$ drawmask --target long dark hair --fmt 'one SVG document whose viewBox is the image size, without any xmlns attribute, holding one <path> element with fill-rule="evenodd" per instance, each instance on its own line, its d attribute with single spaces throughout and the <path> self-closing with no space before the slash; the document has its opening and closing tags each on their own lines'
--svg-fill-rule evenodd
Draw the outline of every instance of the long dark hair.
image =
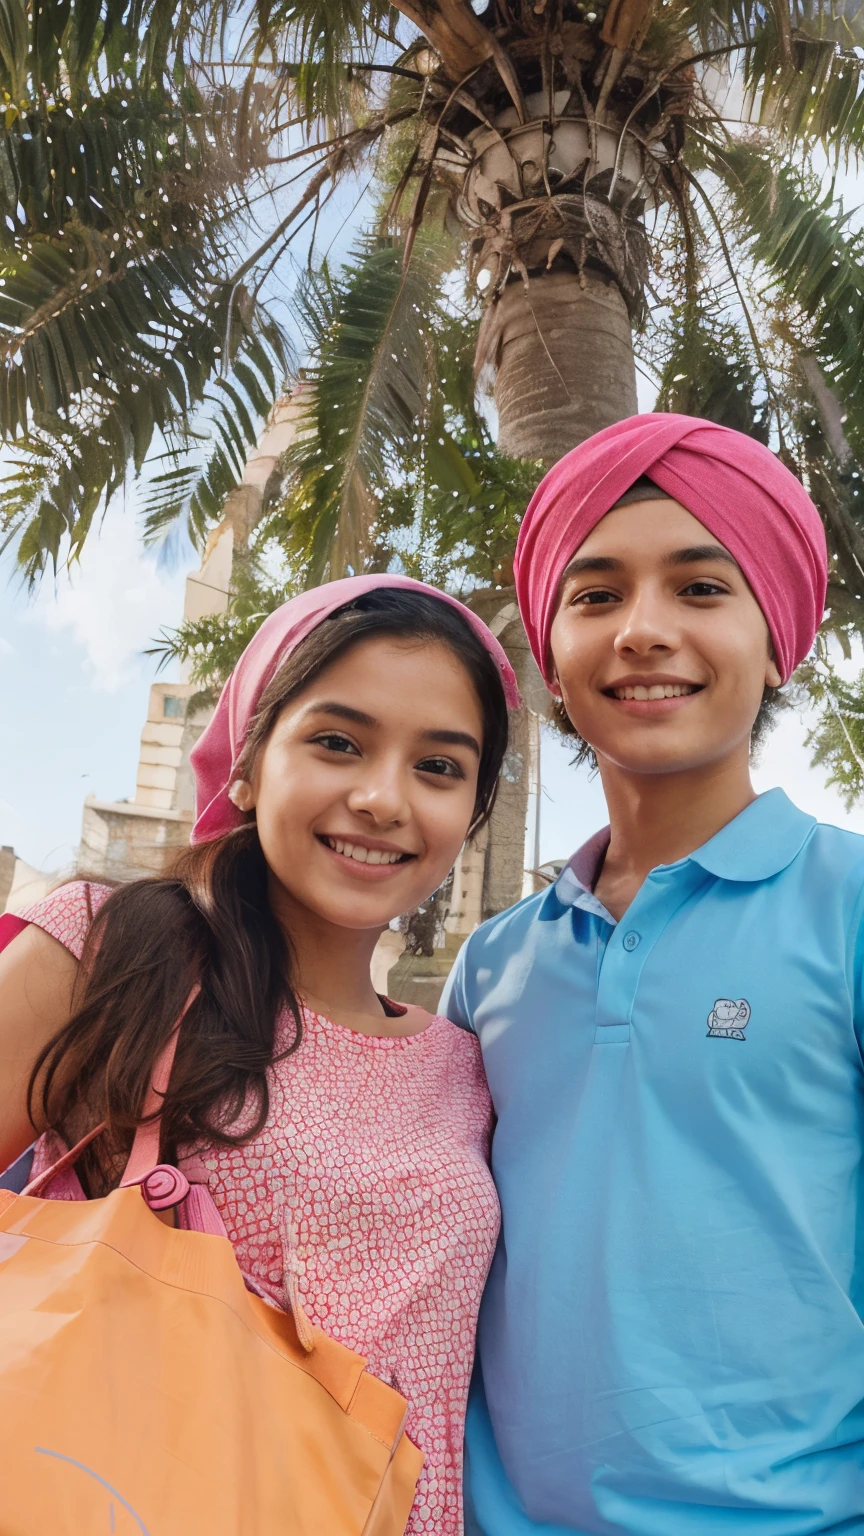
<svg viewBox="0 0 864 1536">
<path fill-rule="evenodd" d="M 168 1039 L 193 982 L 202 988 L 181 1029 L 173 1072 L 162 1110 L 162 1155 L 174 1158 L 180 1145 L 242 1142 L 258 1134 L 269 1113 L 267 1068 L 299 1047 L 303 1019 L 294 988 L 289 940 L 273 915 L 268 898 L 268 869 L 252 818 L 246 824 L 218 839 L 184 850 L 167 876 L 136 880 L 115 888 L 95 916 L 83 953 L 71 1018 L 40 1053 L 28 1085 L 30 1114 L 37 1099 L 44 1119 L 71 1141 L 104 1118 L 109 1128 L 84 1154 L 77 1168 L 90 1194 L 100 1193 L 115 1183 L 137 1126 L 155 1061 Z M 483 716 L 483 741 L 471 834 L 489 818 L 507 742 L 507 709 L 501 677 L 491 656 L 459 611 L 429 595 L 384 588 L 363 595 L 330 616 L 297 647 L 263 692 L 234 774 L 247 779 L 282 710 L 329 664 L 368 637 L 443 643 L 459 658 L 474 685 Z M 276 1053 L 277 1021 L 287 1011 L 292 1033 L 281 1054 Z"/>
</svg>

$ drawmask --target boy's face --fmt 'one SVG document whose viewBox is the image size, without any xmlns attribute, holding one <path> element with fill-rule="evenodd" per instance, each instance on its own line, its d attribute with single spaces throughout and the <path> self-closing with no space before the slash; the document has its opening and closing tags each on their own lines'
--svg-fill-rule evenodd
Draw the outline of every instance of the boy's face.
<svg viewBox="0 0 864 1536">
<path fill-rule="evenodd" d="M 700 522 L 677 502 L 658 498 L 613 509 L 594 528 L 566 569 L 549 642 L 564 705 L 572 723 L 602 761 L 636 773 L 675 773 L 707 766 L 749 746 L 749 737 L 766 684 L 778 686 L 781 678 L 771 655 L 766 621 L 737 563 Z"/>
</svg>

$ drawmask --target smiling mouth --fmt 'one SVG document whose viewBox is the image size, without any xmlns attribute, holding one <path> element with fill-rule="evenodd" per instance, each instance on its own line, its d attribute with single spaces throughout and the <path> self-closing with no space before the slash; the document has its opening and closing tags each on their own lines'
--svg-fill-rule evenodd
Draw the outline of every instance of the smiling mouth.
<svg viewBox="0 0 864 1536">
<path fill-rule="evenodd" d="M 403 864 L 414 858 L 414 854 L 371 848 L 322 834 L 317 839 L 333 851 L 361 864 L 376 865 L 388 865 Z"/>
<path fill-rule="evenodd" d="M 684 684 L 629 685 L 621 687 L 614 687 L 602 690 L 607 696 L 618 700 L 653 701 L 689 696 L 702 691 L 704 685 Z"/>
</svg>

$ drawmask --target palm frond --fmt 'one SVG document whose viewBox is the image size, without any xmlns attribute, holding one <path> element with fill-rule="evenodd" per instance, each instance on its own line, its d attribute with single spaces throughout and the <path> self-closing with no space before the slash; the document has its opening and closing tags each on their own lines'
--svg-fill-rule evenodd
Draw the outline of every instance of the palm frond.
<svg viewBox="0 0 864 1536">
<path fill-rule="evenodd" d="M 187 252 L 158 257 L 127 274 L 85 310 L 71 302 L 34 323 L 20 345 L 20 361 L 2 377 L 0 420 L 8 421 L 13 410 L 33 418 L 21 446 L 31 459 L 25 484 L 20 465 L 0 485 L 0 524 L 7 542 L 19 536 L 18 559 L 32 582 L 50 559 L 55 565 L 64 535 L 72 558 L 80 553 L 97 507 L 124 483 L 130 460 L 140 472 L 158 435 L 177 444 L 173 456 L 175 470 L 190 441 L 190 421 L 217 438 L 194 475 L 190 464 L 181 497 L 181 476 L 156 486 L 156 504 L 148 507 L 147 537 L 156 538 L 185 510 L 190 533 L 199 543 L 227 493 L 242 475 L 246 452 L 255 440 L 256 425 L 272 404 L 289 362 L 281 330 L 254 305 L 237 303 L 224 286 L 213 293 L 210 279 Z M 218 394 L 208 387 L 220 367 L 224 372 Z M 5 292 L 0 302 L 0 325 L 4 317 Z"/>
<path fill-rule="evenodd" d="M 342 123 L 354 89 L 359 86 L 364 95 L 370 83 L 351 66 L 373 62 L 383 35 L 393 38 L 395 12 L 386 0 L 374 0 L 371 4 L 358 0 L 346 0 L 338 5 L 320 0 L 256 0 L 256 51 L 272 53 L 280 60 L 288 78 L 292 80 L 296 105 L 309 125 L 321 117 L 332 123 Z"/>
<path fill-rule="evenodd" d="M 833 39 L 795 32 L 789 57 L 784 57 L 775 29 L 759 28 L 744 55 L 744 77 L 751 100 L 759 95 L 758 123 L 771 131 L 778 148 L 795 148 L 798 156 L 817 145 L 838 160 L 864 152 L 864 68 L 858 54 L 851 48 L 842 48 Z"/>
<path fill-rule="evenodd" d="M 737 326 L 720 310 L 702 298 L 672 306 L 654 345 L 654 352 L 660 354 L 660 373 L 656 409 L 703 417 L 768 442 L 769 423 L 764 405 L 760 408 L 756 400 L 757 374 L 752 357 Z"/>
<path fill-rule="evenodd" d="M 160 670 L 174 660 L 188 667 L 191 680 L 199 685 L 203 694 L 215 698 L 242 653 L 266 617 L 301 589 L 301 583 L 295 574 L 284 572 L 282 581 L 269 576 L 254 562 L 234 569 L 234 587 L 226 613 L 186 621 L 175 630 L 164 629 L 146 654 L 158 657 Z"/>
<path fill-rule="evenodd" d="M 286 495 L 271 522 L 306 564 L 309 582 L 365 567 L 373 544 L 380 503 L 391 483 L 402 478 L 401 456 L 419 431 L 429 406 L 441 267 L 432 248 L 417 249 L 407 272 L 402 271 L 402 247 L 393 242 L 371 239 L 365 241 L 337 281 L 325 269 L 308 280 L 299 298 L 300 316 L 313 355 L 306 376 L 308 402 L 305 427 L 288 457 Z"/>
<path fill-rule="evenodd" d="M 753 145 L 735 144 L 713 152 L 713 168 L 722 177 L 740 219 L 751 255 L 773 278 L 776 291 L 797 306 L 812 330 L 813 348 L 846 413 L 846 429 L 858 457 L 864 459 L 864 354 L 860 342 L 864 329 L 864 238 L 850 231 L 849 214 L 827 194 L 820 194 L 798 167 L 779 161 Z"/>
</svg>

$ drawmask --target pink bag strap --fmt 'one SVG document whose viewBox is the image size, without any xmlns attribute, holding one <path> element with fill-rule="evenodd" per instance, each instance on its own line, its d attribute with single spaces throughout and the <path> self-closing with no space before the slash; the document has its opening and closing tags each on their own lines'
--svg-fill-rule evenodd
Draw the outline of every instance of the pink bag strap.
<svg viewBox="0 0 864 1536">
<path fill-rule="evenodd" d="M 155 1064 L 143 1109 L 144 1115 L 157 1117 L 138 1127 L 121 1185 L 143 1184 L 145 1177 L 158 1165 L 161 1121 L 157 1114 L 167 1091 L 174 1062 L 179 1031 L 183 1021 L 200 992 L 200 983 L 196 983 L 190 991 L 169 1037 Z M 54 1177 L 73 1166 L 80 1154 L 108 1125 L 104 1121 L 92 1129 L 58 1160 L 29 1183 L 21 1193 L 26 1196 L 38 1196 Z M 162 1168 L 153 1193 L 154 1209 L 174 1203 L 188 1191 L 188 1182 L 179 1171 Z"/>
<path fill-rule="evenodd" d="M 143 1178 L 159 1164 L 159 1152 L 161 1129 L 161 1117 L 159 1113 L 169 1084 L 174 1062 L 180 1027 L 190 1008 L 200 993 L 200 983 L 196 982 L 188 995 L 170 1036 L 156 1061 L 142 1112 L 144 1116 L 156 1116 L 138 1126 L 120 1187 L 125 1187 L 142 1182 Z"/>
</svg>

